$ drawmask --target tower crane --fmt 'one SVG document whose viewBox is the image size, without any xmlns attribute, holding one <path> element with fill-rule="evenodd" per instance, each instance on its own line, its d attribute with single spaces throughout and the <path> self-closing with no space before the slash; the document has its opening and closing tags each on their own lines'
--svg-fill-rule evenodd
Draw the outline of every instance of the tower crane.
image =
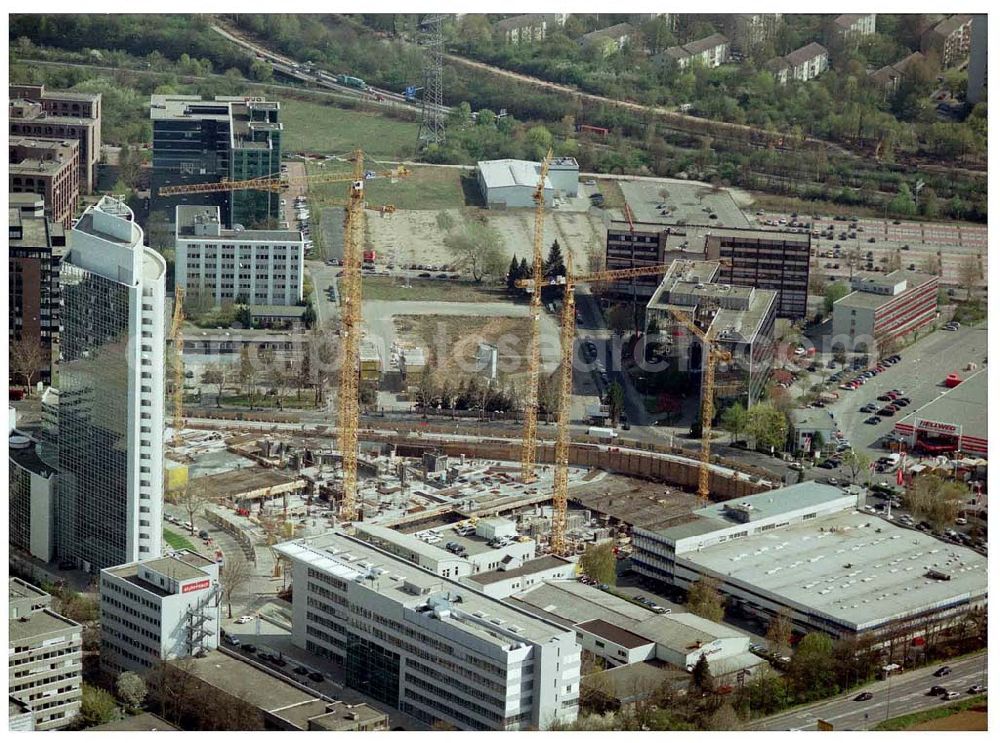
<svg viewBox="0 0 1000 743">
<path fill-rule="evenodd" d="M 182 324 L 184 319 L 183 312 L 183 305 L 185 294 L 185 288 L 175 284 L 175 292 L 173 313 L 170 331 L 170 336 L 174 357 L 173 361 L 174 385 L 172 402 L 173 406 L 173 437 L 172 442 L 174 446 L 179 446 L 182 442 L 181 432 L 183 428 L 183 395 L 184 381 Z"/>
<path fill-rule="evenodd" d="M 540 369 L 540 336 L 541 301 L 540 292 L 534 292 L 531 297 L 530 310 L 531 333 L 528 356 L 529 361 L 527 397 L 525 403 L 521 466 L 521 478 L 523 482 L 533 482 L 535 478 L 539 375 Z M 535 222 L 533 252 L 533 277 L 536 286 L 540 286 L 543 278 L 543 235 L 545 211 L 544 192 L 545 182 L 553 155 L 550 147 L 540 166 L 539 180 L 534 193 L 535 209 Z"/>
<path fill-rule="evenodd" d="M 701 330 L 687 314 L 672 307 L 668 307 L 670 314 L 693 334 L 701 343 L 703 350 L 701 404 L 701 443 L 698 494 L 700 500 L 706 503 L 710 500 L 709 486 L 710 472 L 709 468 L 711 451 L 711 426 L 714 414 L 715 372 L 718 363 L 733 361 L 731 352 L 716 349 L 715 345 L 716 331 L 710 326 L 707 331 Z"/>
<path fill-rule="evenodd" d="M 158 189 L 158 196 L 168 196 L 199 193 L 207 193 L 242 190 L 253 190 L 279 192 L 287 189 L 294 184 L 306 185 L 357 181 L 370 179 L 374 177 L 400 178 L 410 175 L 411 171 L 401 166 L 391 170 L 365 173 L 363 169 L 359 177 L 356 167 L 352 174 L 346 175 L 342 173 L 318 174 L 303 176 L 273 176 L 244 180 L 224 180 L 212 183 L 186 184 L 162 187 Z"/>
</svg>

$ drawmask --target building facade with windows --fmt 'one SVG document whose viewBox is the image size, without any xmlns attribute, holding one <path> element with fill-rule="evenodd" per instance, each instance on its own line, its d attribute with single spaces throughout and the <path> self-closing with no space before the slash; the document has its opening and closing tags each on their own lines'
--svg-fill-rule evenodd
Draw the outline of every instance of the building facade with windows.
<svg viewBox="0 0 1000 743">
<path fill-rule="evenodd" d="M 293 644 L 317 655 L 333 659 L 345 669 L 346 684 L 430 724 L 440 721 L 464 730 L 493 730 L 546 729 L 554 722 L 571 722 L 577 718 L 580 674 L 580 651 L 574 633 L 453 581 L 429 572 L 362 541 L 340 534 L 330 534 L 315 538 L 284 543 L 275 547 L 279 554 L 291 562 L 293 579 Z"/>
<path fill-rule="evenodd" d="M 858 274 L 851 280 L 852 292 L 833 304 L 833 342 L 843 344 L 845 348 L 882 355 L 888 353 L 894 340 L 928 326 L 936 317 L 939 276 L 898 269 L 888 274 Z"/>
<path fill-rule="evenodd" d="M 82 697 L 82 627 L 51 610 L 51 596 L 40 589 L 19 579 L 11 578 L 9 582 L 9 620 L 8 641 L 9 697 L 22 706 L 22 712 L 32 714 L 32 730 L 56 730 L 66 727 L 79 713 Z"/>
<path fill-rule="evenodd" d="M 713 229 L 705 238 L 706 258 L 711 261 L 725 259 L 716 281 L 737 286 L 772 290 L 778 293 L 777 317 L 795 320 L 805 318 L 808 289 L 811 243 L 810 234 L 762 230 Z"/>
<path fill-rule="evenodd" d="M 160 662 L 188 657 L 217 648 L 219 644 L 220 614 L 219 564 L 190 550 L 180 550 L 169 555 L 104 569 L 100 575 L 101 626 L 101 667 L 115 675 L 127 670 L 145 674 Z"/>
<path fill-rule="evenodd" d="M 175 257 L 175 282 L 186 290 L 188 302 L 202 302 L 216 306 L 243 298 L 247 304 L 289 306 L 296 305 L 303 300 L 304 244 L 300 231 L 224 229 L 218 207 L 178 206 L 176 210 Z"/>
<path fill-rule="evenodd" d="M 101 158 L 102 94 L 46 90 L 44 85 L 9 85 L 9 134 L 77 140 L 80 148 L 79 173 L 80 191 L 92 194 L 96 184 L 96 167 Z"/>
<path fill-rule="evenodd" d="M 9 342 L 39 343 L 45 353 L 34 380 L 48 382 L 51 378 L 51 357 L 53 341 L 58 338 L 59 324 L 59 267 L 66 250 L 66 231 L 61 223 L 54 222 L 44 215 L 44 202 L 42 197 L 31 194 L 11 194 L 9 213 L 9 287 L 10 293 Z M 19 384 L 24 383 L 23 377 L 16 379 L 12 376 L 11 381 Z"/>
<path fill-rule="evenodd" d="M 9 545 L 44 562 L 50 562 L 54 555 L 54 534 L 55 500 L 58 477 L 56 471 L 37 456 L 35 440 L 15 432 L 9 439 Z"/>
<path fill-rule="evenodd" d="M 926 54 L 932 51 L 937 53 L 942 67 L 947 68 L 960 65 L 969 56 L 972 38 L 972 28 L 973 16 L 965 14 L 955 14 L 942 20 L 924 32 L 921 38 L 921 51 Z"/>
<path fill-rule="evenodd" d="M 863 14 L 843 14 L 835 18 L 832 22 L 832 32 L 834 36 L 842 41 L 856 43 L 862 37 L 874 34 L 876 29 L 876 13 L 865 13 Z"/>
<path fill-rule="evenodd" d="M 823 73 L 829 68 L 829 54 L 827 49 L 815 41 L 790 53 L 784 57 L 789 66 L 791 79 L 803 82 L 811 80 Z"/>
<path fill-rule="evenodd" d="M 212 100 L 202 100 L 199 96 L 158 94 L 151 97 L 151 117 L 153 125 L 152 211 L 156 220 L 172 227 L 177 205 L 217 206 L 226 227 L 237 225 L 252 228 L 280 218 L 280 193 L 260 190 L 244 190 L 160 196 L 157 191 L 164 186 L 177 186 L 278 176 L 280 172 L 283 126 L 280 120 L 280 104 L 257 97 L 218 96 Z"/>
<path fill-rule="evenodd" d="M 85 212 L 72 228 L 70 248 L 59 271 L 62 308 L 57 435 L 43 447 L 42 457 L 59 471 L 56 528 L 56 555 L 94 573 L 105 567 L 161 555 L 163 470 L 165 302 L 166 263 L 160 254 L 143 245 L 143 231 L 133 220 L 133 212 L 122 202 L 106 196 Z"/>
<path fill-rule="evenodd" d="M 15 194 L 37 194 L 43 198 L 46 217 L 66 228 L 70 228 L 79 205 L 80 183 L 80 150 L 78 141 L 16 136 L 10 136 L 8 141 L 9 147 L 9 192 Z"/>
</svg>

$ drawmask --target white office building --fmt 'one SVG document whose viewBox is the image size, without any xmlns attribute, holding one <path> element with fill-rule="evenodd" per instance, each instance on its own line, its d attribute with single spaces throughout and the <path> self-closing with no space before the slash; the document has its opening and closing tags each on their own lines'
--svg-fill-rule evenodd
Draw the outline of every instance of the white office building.
<svg viewBox="0 0 1000 743">
<path fill-rule="evenodd" d="M 100 578 L 101 626 L 101 666 L 112 674 L 127 671 L 145 673 L 161 661 L 188 657 L 219 647 L 220 601 L 219 565 L 206 557 L 188 550 L 181 550 L 170 555 L 150 560 L 140 561 L 102 570 Z"/>
<path fill-rule="evenodd" d="M 246 304 L 277 306 L 297 305 L 303 298 L 304 240 L 301 232 L 290 230 L 267 230 L 225 229 L 221 224 L 219 207 L 190 206 L 176 206 L 176 254 L 175 281 L 186 291 L 189 302 L 202 302 L 216 306 L 243 298 Z"/>
<path fill-rule="evenodd" d="M 62 300 L 59 375 L 58 434 L 41 448 L 40 455 L 59 472 L 56 519 L 56 555 L 94 573 L 105 567 L 161 555 L 164 377 L 165 261 L 157 252 L 143 245 L 144 236 L 125 203 L 106 196 L 85 211 L 72 228 L 70 249 L 60 268 L 60 289 Z"/>
<path fill-rule="evenodd" d="M 289 542 L 276 546 L 278 553 L 293 564 L 293 643 L 321 657 L 333 658 L 344 667 L 347 685 L 429 723 L 440 721 L 465 730 L 495 730 L 546 729 L 555 721 L 572 722 L 578 714 L 580 651 L 574 632 L 427 571 L 360 540 L 340 534 L 329 534 L 312 539 Z"/>
</svg>

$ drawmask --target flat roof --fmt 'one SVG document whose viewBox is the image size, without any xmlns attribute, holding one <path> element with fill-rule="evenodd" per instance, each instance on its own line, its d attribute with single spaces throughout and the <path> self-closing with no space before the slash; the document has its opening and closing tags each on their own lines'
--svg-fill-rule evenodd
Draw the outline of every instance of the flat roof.
<svg viewBox="0 0 1000 743">
<path fill-rule="evenodd" d="M 8 623 L 8 630 L 9 642 L 13 644 L 22 641 L 38 636 L 63 631 L 83 630 L 80 625 L 46 608 L 42 608 Z"/>
<path fill-rule="evenodd" d="M 577 627 L 627 649 L 632 649 L 655 643 L 654 641 L 636 634 L 630 631 L 601 619 L 597 619 L 579 623 Z"/>
<path fill-rule="evenodd" d="M 293 478 L 272 469 L 258 466 L 253 466 L 199 477 L 192 480 L 192 486 L 197 487 L 207 493 L 210 497 L 223 499 L 234 498 L 253 492 L 285 486 L 291 486 L 298 482 L 298 478 Z"/>
<path fill-rule="evenodd" d="M 811 236 L 807 233 L 796 233 L 778 230 L 743 229 L 738 228 L 713 228 L 704 233 L 706 238 L 716 236 L 728 238 L 741 238 L 747 240 L 756 240 L 773 243 L 778 242 L 811 244 Z"/>
<path fill-rule="evenodd" d="M 181 729 L 153 714 L 144 711 L 143 713 L 89 728 L 88 731 L 129 731 L 134 732 L 157 731 L 177 731 Z"/>
<path fill-rule="evenodd" d="M 722 638 L 735 638 L 746 637 L 737 630 L 690 613 L 673 613 L 664 615 L 655 614 L 633 627 L 639 632 L 665 646 L 680 652 L 695 649 L 699 644 L 704 645 Z"/>
<path fill-rule="evenodd" d="M 855 276 L 855 281 L 863 281 L 867 286 L 891 288 L 903 281 L 907 283 L 901 294 L 884 294 L 858 289 L 836 301 L 834 305 L 850 308 L 876 309 L 899 298 L 905 292 L 923 285 L 937 277 L 917 271 L 897 270 L 887 274 L 869 273 L 864 272 Z"/>
<path fill-rule="evenodd" d="M 574 580 L 562 580 L 539 583 L 512 597 L 507 601 L 517 601 L 535 608 L 530 611 L 539 610 L 568 626 L 572 626 L 578 622 L 599 619 L 614 623 L 620 623 L 624 621 L 643 621 L 657 615 L 650 610 L 610 593 Z"/>
<path fill-rule="evenodd" d="M 918 420 L 926 420 L 962 426 L 962 435 L 984 439 L 988 439 L 988 379 L 987 368 L 982 368 L 957 386 L 946 391 L 936 399 L 916 409 L 896 423 L 915 425 Z"/>
<path fill-rule="evenodd" d="M 570 565 L 571 561 L 552 555 L 546 555 L 524 562 L 520 567 L 510 570 L 498 570 L 480 573 L 468 576 L 468 580 L 483 585 L 488 585 L 512 578 L 519 577 Z"/>
<path fill-rule="evenodd" d="M 477 167 L 481 173 L 487 188 L 497 188 L 519 186 L 533 189 L 537 187 L 540 173 L 540 166 L 539 162 L 511 159 L 500 159 L 502 160 L 481 161 L 477 163 Z M 552 190 L 552 183 L 547 175 L 544 182 L 544 190 Z"/>
<path fill-rule="evenodd" d="M 289 722 L 302 730 L 308 730 L 311 725 L 319 729 L 332 730 L 348 730 L 361 724 L 386 717 L 385 713 L 365 703 L 355 704 L 348 704 L 342 701 L 331 702 L 320 699 L 315 699 L 268 711 L 273 715 Z M 351 718 L 352 713 L 357 714 L 359 719 L 355 720 Z"/>
<path fill-rule="evenodd" d="M 452 615 L 437 620 L 453 628 L 451 634 L 460 631 L 497 646 L 506 647 L 518 641 L 545 642 L 564 633 L 565 629 L 554 623 L 544 621 L 510 605 L 479 593 L 465 585 L 436 575 L 360 540 L 336 532 L 321 536 L 279 544 L 274 548 L 284 556 L 349 581 L 369 575 L 378 567 L 385 571 L 372 582 L 364 582 L 365 587 L 410 610 L 425 605 L 432 596 L 461 596 L 461 603 L 452 604 Z M 403 588 L 407 583 L 420 588 L 424 593 L 416 595 Z"/>
<path fill-rule="evenodd" d="M 657 693 L 664 684 L 670 682 L 686 689 L 690 681 L 690 675 L 685 671 L 660 660 L 650 660 L 621 666 L 602 671 L 593 675 L 608 680 L 612 697 L 624 703 L 641 700 Z"/>
<path fill-rule="evenodd" d="M 194 227 L 196 223 L 220 224 L 220 210 L 218 206 L 191 205 L 177 205 L 175 209 L 176 237 L 183 240 L 212 241 L 226 240 L 246 242 L 303 242 L 302 232 L 295 230 L 271 230 L 227 229 L 220 226 L 219 235 L 194 235 Z"/>
<path fill-rule="evenodd" d="M 828 411 L 824 409 L 810 408 L 802 408 L 800 409 L 793 409 L 789 414 L 792 419 L 792 423 L 793 427 L 813 430 L 818 429 L 835 428 L 835 422 Z"/>
<path fill-rule="evenodd" d="M 243 700 L 257 708 L 269 711 L 315 700 L 315 696 L 307 693 L 237 658 L 218 650 L 211 650 L 203 658 L 191 657 L 169 662 L 181 670 L 187 671 L 211 686 Z"/>
<path fill-rule="evenodd" d="M 47 478 L 57 473 L 57 470 L 49 465 L 38 456 L 35 443 L 23 448 L 8 447 L 10 459 L 19 466 L 31 472 Z"/>
<path fill-rule="evenodd" d="M 918 531 L 900 528 L 879 518 L 849 510 L 706 547 L 678 556 L 677 563 L 688 563 L 716 575 L 728 583 L 745 586 L 749 590 L 777 597 L 781 602 L 817 616 L 828 618 L 859 630 L 987 594 L 987 558 L 967 548 L 949 544 Z M 950 575 L 951 580 L 936 580 L 925 575 L 931 569 Z"/>
<path fill-rule="evenodd" d="M 50 598 L 50 594 L 31 584 L 21 579 L 11 577 L 9 580 L 9 596 L 10 600 L 26 599 L 39 600 Z"/>
</svg>

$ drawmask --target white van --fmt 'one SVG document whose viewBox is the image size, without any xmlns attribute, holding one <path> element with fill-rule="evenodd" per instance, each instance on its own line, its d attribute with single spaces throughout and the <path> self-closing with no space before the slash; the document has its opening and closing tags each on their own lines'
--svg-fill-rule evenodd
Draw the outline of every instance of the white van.
<svg viewBox="0 0 1000 743">
<path fill-rule="evenodd" d="M 618 438 L 618 434 L 614 429 L 606 427 L 589 427 L 587 431 L 587 437 L 594 438 L 600 440 L 606 440 Z"/>
</svg>

